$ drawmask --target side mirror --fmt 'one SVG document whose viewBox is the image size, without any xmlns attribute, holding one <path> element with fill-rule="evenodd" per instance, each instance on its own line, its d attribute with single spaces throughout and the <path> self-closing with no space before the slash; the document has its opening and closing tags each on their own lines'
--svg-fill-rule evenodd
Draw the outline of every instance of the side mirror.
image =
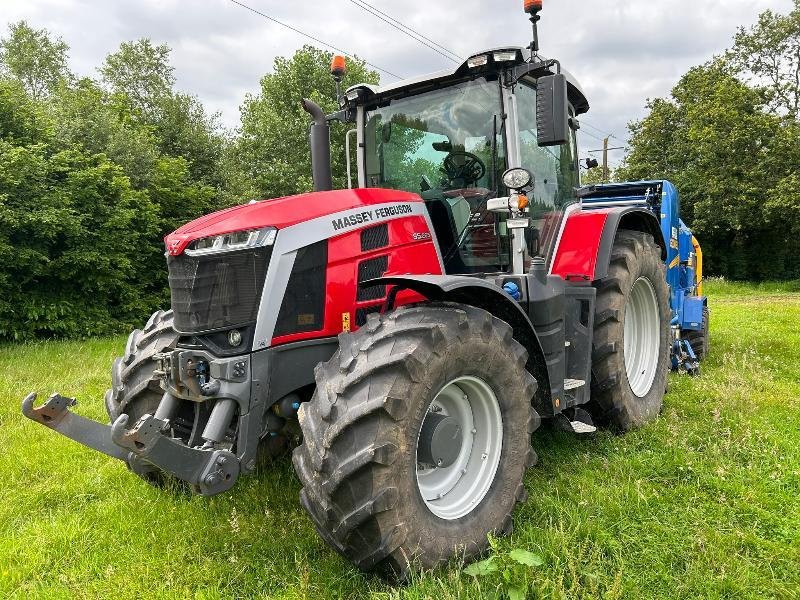
<svg viewBox="0 0 800 600">
<path fill-rule="evenodd" d="M 566 144 L 569 140 L 569 123 L 567 89 L 567 82 L 565 74 L 556 74 L 540 77 L 537 81 L 537 105 L 536 109 L 537 127 L 537 138 L 539 146 L 552 146 Z"/>
</svg>

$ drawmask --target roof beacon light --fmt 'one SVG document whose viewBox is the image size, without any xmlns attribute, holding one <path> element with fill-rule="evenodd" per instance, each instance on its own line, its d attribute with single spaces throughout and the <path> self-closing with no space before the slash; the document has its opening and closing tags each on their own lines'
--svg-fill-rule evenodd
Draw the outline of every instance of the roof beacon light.
<svg viewBox="0 0 800 600">
<path fill-rule="evenodd" d="M 529 19 L 531 21 L 533 32 L 533 39 L 531 45 L 529 46 L 533 57 L 538 56 L 539 47 L 539 43 L 537 23 L 541 18 L 539 14 L 543 7 L 543 0 L 524 0 L 524 11 L 530 15 Z"/>
<path fill-rule="evenodd" d="M 345 76 L 346 72 L 346 61 L 344 56 L 338 55 L 334 55 L 331 62 L 330 69 L 331 75 L 336 79 L 340 81 Z"/>
<path fill-rule="evenodd" d="M 524 9 L 526 13 L 533 14 L 537 13 L 542 10 L 543 6 L 543 0 L 524 0 Z"/>
<path fill-rule="evenodd" d="M 488 63 L 488 55 L 480 55 L 469 58 L 467 62 L 469 68 L 472 69 L 487 65 Z"/>
</svg>

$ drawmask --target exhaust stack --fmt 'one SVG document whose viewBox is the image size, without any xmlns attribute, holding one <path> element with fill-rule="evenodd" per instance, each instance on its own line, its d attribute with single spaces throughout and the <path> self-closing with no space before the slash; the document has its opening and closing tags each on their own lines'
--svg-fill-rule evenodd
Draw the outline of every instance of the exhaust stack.
<svg viewBox="0 0 800 600">
<path fill-rule="evenodd" d="M 312 174 L 315 191 L 328 191 L 333 188 L 332 179 L 330 141 L 330 127 L 322 110 L 317 104 L 308 99 L 302 99 L 302 108 L 310 114 L 314 121 L 310 128 L 310 144 L 312 164 Z"/>
</svg>

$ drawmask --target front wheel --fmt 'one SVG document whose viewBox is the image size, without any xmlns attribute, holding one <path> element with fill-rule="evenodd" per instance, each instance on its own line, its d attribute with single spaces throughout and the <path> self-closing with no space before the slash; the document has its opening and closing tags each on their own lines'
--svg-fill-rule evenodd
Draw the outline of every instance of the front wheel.
<svg viewBox="0 0 800 600">
<path fill-rule="evenodd" d="M 670 318 L 669 295 L 664 264 L 659 248 L 649 234 L 620 229 L 614 242 L 608 276 L 598 283 L 593 343 L 591 405 L 593 414 L 599 422 L 606 423 L 616 430 L 627 431 L 655 419 L 662 408 L 670 357 Z"/>
<path fill-rule="evenodd" d="M 467 306 L 444 304 L 402 308 L 386 316 L 374 316 L 357 333 L 340 336 L 340 348 L 330 361 L 316 368 L 316 395 L 299 410 L 304 443 L 294 451 L 294 465 L 303 485 L 301 501 L 321 536 L 335 549 L 363 570 L 374 570 L 403 578 L 413 564 L 429 569 L 457 555 L 469 559 L 487 548 L 487 534 L 508 531 L 515 503 L 524 499 L 523 474 L 536 460 L 529 440 L 540 419 L 531 405 L 537 382 L 525 369 L 528 353 L 512 336 L 511 327 L 483 310 Z"/>
</svg>

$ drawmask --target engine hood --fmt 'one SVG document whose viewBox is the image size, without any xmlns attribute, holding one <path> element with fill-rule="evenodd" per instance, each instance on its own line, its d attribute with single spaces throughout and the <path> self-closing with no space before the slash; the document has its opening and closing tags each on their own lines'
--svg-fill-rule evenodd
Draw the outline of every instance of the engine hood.
<svg viewBox="0 0 800 600">
<path fill-rule="evenodd" d="M 268 200 L 263 200 L 222 210 L 199 218 L 184 225 L 172 233 L 167 235 L 164 240 L 168 253 L 173 256 L 181 254 L 190 243 L 198 239 L 240 231 L 270 227 L 281 229 L 303 222 L 359 207 L 394 202 L 423 202 L 418 195 L 401 191 L 371 188 L 363 188 L 309 193 Z"/>
</svg>

